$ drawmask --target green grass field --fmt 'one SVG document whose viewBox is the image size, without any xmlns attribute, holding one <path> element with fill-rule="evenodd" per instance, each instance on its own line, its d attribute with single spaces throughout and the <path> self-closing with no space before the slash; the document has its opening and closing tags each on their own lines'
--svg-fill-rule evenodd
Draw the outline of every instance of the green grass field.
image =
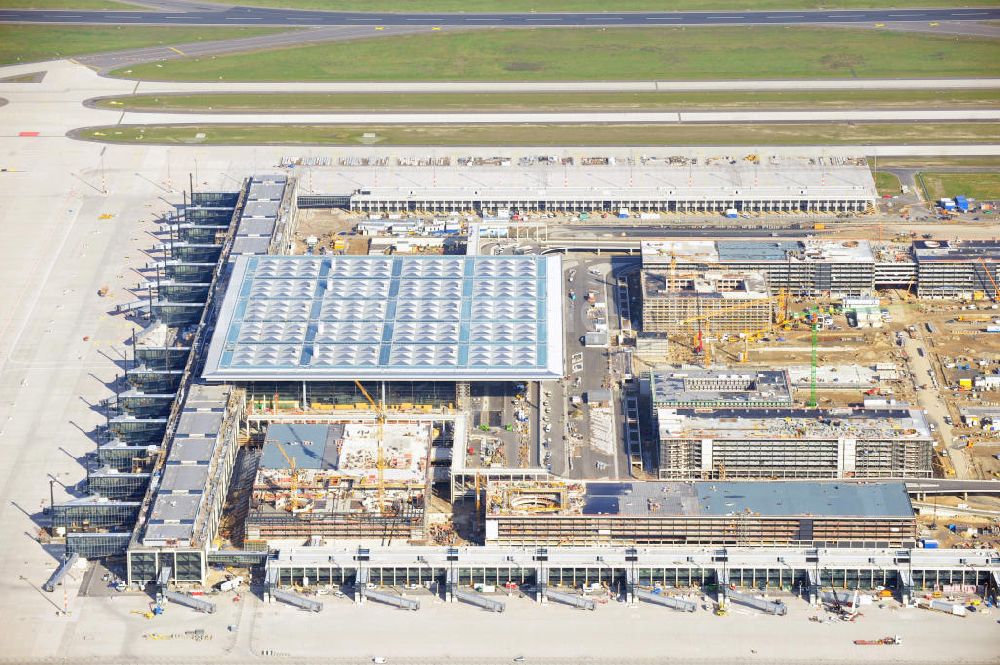
<svg viewBox="0 0 1000 665">
<path fill-rule="evenodd" d="M 40 61 L 85 55 L 115 50 L 160 45 L 245 37 L 281 31 L 281 29 L 247 28 L 227 28 L 207 27 L 203 28 L 132 26 L 88 26 L 0 25 L 0 64 Z"/>
<path fill-rule="evenodd" d="M 939 124 L 879 123 L 843 125 L 828 123 L 824 124 L 695 125 L 659 124 L 520 124 L 365 126 L 325 125 L 125 125 L 86 128 L 72 133 L 75 137 L 110 142 L 157 144 L 338 145 L 523 145 L 540 146 L 593 145 L 782 145 L 903 144 L 924 142 L 931 134 L 937 143 L 981 143 L 994 141 L 1000 130 L 1000 123 L 943 123 Z M 375 139 L 365 139 L 362 134 L 375 132 Z"/>
<path fill-rule="evenodd" d="M 922 156 L 920 157 L 880 157 L 877 161 L 877 166 L 887 168 L 894 167 L 917 168 L 944 167 L 964 166 L 975 167 L 1000 167 L 1000 156 L 970 156 L 966 157 L 940 156 Z M 874 160 L 868 162 L 874 167 Z"/>
<path fill-rule="evenodd" d="M 0 0 L 0 8 L 7 9 L 68 9 L 91 10 L 148 10 L 149 8 L 123 2 L 117 2 L 113 0 Z"/>
<path fill-rule="evenodd" d="M 874 175 L 875 184 L 880 195 L 896 195 L 900 193 L 901 189 L 900 181 L 896 175 L 883 171 L 876 171 Z"/>
<path fill-rule="evenodd" d="M 124 96 L 104 98 L 93 103 L 99 108 L 134 111 L 251 112 L 383 111 L 440 112 L 560 112 L 704 109 L 791 109 L 930 108 L 992 108 L 1000 105 L 1000 90 L 894 90 L 888 91 L 844 90 L 840 91 L 646 93 L 495 93 L 473 94 L 429 93 L 356 93 L 181 94 Z"/>
<path fill-rule="evenodd" d="M 921 177 L 925 190 L 925 194 L 928 199 L 935 201 L 945 197 L 953 197 L 959 195 L 963 195 L 981 200 L 995 200 L 1000 199 L 1000 173 L 957 173 L 935 172 L 921 172 Z"/>
<path fill-rule="evenodd" d="M 933 7 L 940 8 L 974 6 L 997 6 L 997 0 L 754 0 L 750 3 L 746 0 L 240 0 L 239 4 L 270 7 L 290 7 L 319 10 L 373 12 L 504 12 L 635 11 L 682 11 L 809 9 L 895 8 Z"/>
<path fill-rule="evenodd" d="M 436 33 L 314 45 L 208 58 L 189 58 L 134 66 L 127 76 L 120 69 L 111 74 L 138 79 L 211 81 L 346 80 L 362 81 L 409 80 L 617 80 L 949 77 L 1000 76 L 1000 40 L 893 32 L 829 29 L 766 27 L 707 28 L 559 29 L 478 31 L 463 33 Z"/>
</svg>

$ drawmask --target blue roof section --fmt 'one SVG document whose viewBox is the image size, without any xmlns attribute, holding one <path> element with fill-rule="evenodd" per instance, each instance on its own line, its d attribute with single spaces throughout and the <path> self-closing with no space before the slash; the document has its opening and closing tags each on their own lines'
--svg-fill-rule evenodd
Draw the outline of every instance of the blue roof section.
<svg viewBox="0 0 1000 665">
<path fill-rule="evenodd" d="M 356 379 L 487 380 L 554 379 L 563 375 L 561 262 L 558 257 L 528 256 L 395 256 L 258 256 L 237 258 L 217 321 L 203 375 L 208 380 L 352 380 Z"/>
<path fill-rule="evenodd" d="M 816 482 L 791 481 L 787 482 L 750 481 L 740 482 L 587 482 L 582 510 L 583 515 L 619 515 L 641 517 L 697 516 L 718 517 L 748 512 L 760 517 L 816 517 L 913 518 L 913 510 L 903 482 L 868 483 Z"/>
<path fill-rule="evenodd" d="M 260 463 L 260 468 L 277 469 L 286 469 L 290 467 L 279 449 L 279 445 L 291 459 L 295 461 L 297 468 L 308 469 L 332 469 L 337 467 L 338 459 L 336 441 L 342 429 L 335 426 L 312 424 L 274 424 L 269 425 Z"/>
<path fill-rule="evenodd" d="M 759 261 L 770 261 L 777 262 L 786 261 L 788 253 L 801 251 L 803 245 L 798 241 L 727 241 L 721 240 L 716 242 L 719 257 L 721 262 L 746 260 Z"/>
<path fill-rule="evenodd" d="M 725 515 L 749 509 L 754 515 L 769 516 L 860 516 L 876 518 L 883 517 L 912 517 L 913 511 L 904 483 L 867 483 L 747 482 L 696 483 L 699 506 L 703 515 Z"/>
</svg>

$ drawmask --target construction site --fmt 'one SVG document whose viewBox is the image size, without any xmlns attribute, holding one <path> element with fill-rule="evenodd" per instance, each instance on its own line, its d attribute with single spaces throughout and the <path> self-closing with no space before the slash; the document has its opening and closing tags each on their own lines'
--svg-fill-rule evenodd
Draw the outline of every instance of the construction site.
<svg viewBox="0 0 1000 665">
<path fill-rule="evenodd" d="M 699 322 L 711 321 L 713 331 L 724 333 L 763 328 L 773 322 L 773 307 L 766 279 L 762 273 L 713 271 L 682 273 L 674 271 L 664 273 L 645 270 L 643 274 L 643 331 L 657 333 L 689 333 L 699 330 Z"/>
<path fill-rule="evenodd" d="M 656 413 L 659 437 L 658 475 L 660 479 L 697 479 L 872 478 L 931 477 L 934 439 L 921 410 L 906 408 L 852 409 L 750 408 L 686 409 L 659 408 Z"/>
<path fill-rule="evenodd" d="M 501 613 L 507 601 L 488 596 L 498 588 L 527 599 L 589 609 L 615 599 L 725 614 L 731 602 L 781 617 L 796 595 L 816 607 L 828 589 L 890 590 L 901 606 L 912 606 L 915 594 L 960 587 L 966 598 L 995 598 L 1000 578 L 992 553 L 1000 539 L 1000 525 L 981 515 L 995 490 L 972 483 L 993 478 L 997 416 L 960 421 L 957 409 L 979 407 L 1000 368 L 1000 339 L 983 334 L 994 316 L 993 256 L 961 255 L 985 287 L 957 292 L 954 301 L 921 299 L 918 242 L 836 239 L 642 240 L 623 250 L 613 236 L 576 249 L 533 232 L 530 242 L 506 237 L 525 208 L 585 209 L 554 187 L 543 202 L 501 192 L 472 201 L 439 187 L 423 199 L 371 188 L 334 203 L 298 192 L 298 180 L 285 174 L 249 177 L 238 192 L 200 192 L 167 226 L 177 239 L 166 245 L 143 297 L 117 309 L 141 324 L 108 414 L 85 496 L 51 504 L 50 542 L 65 545 L 64 567 L 84 557 L 120 566 L 121 585 L 130 594 L 152 589 L 171 602 L 210 614 L 222 608 L 202 591 L 246 578 L 264 603 L 279 602 L 316 613 L 342 599 L 419 610 L 421 595 Z M 682 210 L 640 192 L 645 174 L 632 189 L 605 206 Z M 342 208 L 326 228 L 310 214 L 332 204 Z M 745 588 L 779 590 L 780 603 L 743 593 Z M 837 164 L 846 181 L 870 173 L 854 164 Z M 936 511 L 973 531 L 942 531 Z M 705 210 L 734 205 L 730 198 L 703 196 Z M 705 605 L 682 597 L 710 589 L 716 595 Z M 730 169 L 739 178 L 753 178 L 753 163 Z M 951 409 L 956 423 L 945 440 L 942 417 Z M 468 170 L 471 177 L 493 178 L 485 164 Z M 772 205 L 763 196 L 737 206 Z M 844 199 L 834 209 L 869 205 Z M 963 435 L 975 444 L 956 451 Z"/>
<path fill-rule="evenodd" d="M 699 482 L 677 483 L 653 482 L 595 482 L 571 483 L 552 481 L 544 483 L 495 482 L 488 485 L 486 493 L 486 543 L 505 546 L 690 545 L 857 547 L 913 547 L 916 536 L 915 517 L 903 483 L 833 484 L 801 482 L 778 484 L 763 482 Z"/>
<path fill-rule="evenodd" d="M 647 381 L 653 408 L 697 407 L 728 408 L 750 408 L 791 406 L 793 402 L 791 381 L 787 370 L 756 369 L 751 370 L 735 369 L 728 370 L 708 369 L 694 366 L 660 367 L 652 371 L 642 380 Z"/>
<path fill-rule="evenodd" d="M 432 435 L 430 424 L 425 422 L 375 424 L 371 423 L 346 422 L 320 425 L 274 423 L 268 426 L 253 485 L 245 527 L 244 547 L 268 547 L 268 542 L 289 539 L 297 543 L 305 539 L 355 540 L 382 539 L 421 540 L 424 534 L 425 496 L 430 480 L 428 474 Z"/>
</svg>

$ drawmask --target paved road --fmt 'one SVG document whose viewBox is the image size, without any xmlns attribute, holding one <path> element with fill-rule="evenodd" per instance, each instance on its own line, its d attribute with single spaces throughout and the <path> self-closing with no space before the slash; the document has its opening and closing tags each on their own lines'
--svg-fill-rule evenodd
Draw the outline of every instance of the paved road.
<svg viewBox="0 0 1000 665">
<path fill-rule="evenodd" d="M 203 92 L 220 93 L 251 92 L 267 93 L 286 92 L 317 93 L 321 92 L 452 93 L 517 92 L 653 92 L 829 90 L 864 89 L 869 90 L 964 89 L 987 89 L 1000 88 L 1000 78 L 933 79 L 851 79 L 829 80 L 729 80 L 707 81 L 626 81 L 466 82 L 270 82 L 266 81 L 238 82 L 223 81 L 211 82 L 141 81 L 135 89 L 136 94 L 158 94 Z M 164 47 L 147 48 L 76 58 L 78 62 L 97 67 L 126 60 L 132 52 L 141 57 L 152 52 L 158 58 L 168 52 L 177 57 L 183 57 Z M 299 38 L 310 40 L 318 32 L 345 30 L 338 28 L 323 28 Z M 175 46 L 187 54 L 193 48 L 208 44 L 182 45 Z M 248 41 L 241 39 L 215 43 L 219 49 L 225 44 Z"/>
<path fill-rule="evenodd" d="M 370 25 L 375 26 L 495 26 L 518 27 L 563 26 L 644 26 L 745 25 L 846 24 L 898 22 L 987 21 L 1000 19 L 1000 8 L 934 9 L 888 9 L 772 11 L 546 13 L 483 13 L 461 14 L 439 13 L 372 13 L 330 12 L 238 7 L 221 10 L 166 11 L 162 12 L 134 11 L 27 10 L 9 9 L 0 11 L 0 22 L 187 25 L 270 26 Z"/>
<path fill-rule="evenodd" d="M 368 37 L 374 34 L 370 27 L 354 26 L 326 26 L 302 30 L 298 30 L 241 38 L 155 46 L 100 53 L 74 58 L 79 62 L 97 69 L 101 72 L 142 63 L 191 57 L 199 57 L 251 51 L 273 48 L 301 46 L 313 43 L 338 41 Z M 394 28 L 391 34 L 396 36 L 420 31 L 426 28 L 401 26 Z"/>
<path fill-rule="evenodd" d="M 918 405 L 926 411 L 926 420 L 936 428 L 943 449 L 947 451 L 956 473 L 956 479 L 968 479 L 971 469 L 963 449 L 954 442 L 951 426 L 944 421 L 944 417 L 948 415 L 948 409 L 941 396 L 939 384 L 930 361 L 930 350 L 919 331 L 916 338 L 904 336 L 903 340 L 907 358 L 907 365 L 916 386 L 926 386 L 926 388 L 916 388 Z M 917 350 L 923 349 L 923 354 Z"/>
</svg>

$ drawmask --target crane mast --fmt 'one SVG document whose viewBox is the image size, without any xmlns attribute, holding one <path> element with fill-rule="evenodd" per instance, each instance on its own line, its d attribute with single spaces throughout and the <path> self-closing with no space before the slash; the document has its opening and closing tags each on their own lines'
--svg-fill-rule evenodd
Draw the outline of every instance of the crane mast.
<svg viewBox="0 0 1000 665">
<path fill-rule="evenodd" d="M 355 383 L 376 414 L 376 445 L 377 501 L 380 517 L 385 515 L 385 491 L 384 472 L 385 462 L 383 452 L 384 424 L 385 420 L 384 400 L 382 398 L 377 404 L 358 379 Z"/>
</svg>

